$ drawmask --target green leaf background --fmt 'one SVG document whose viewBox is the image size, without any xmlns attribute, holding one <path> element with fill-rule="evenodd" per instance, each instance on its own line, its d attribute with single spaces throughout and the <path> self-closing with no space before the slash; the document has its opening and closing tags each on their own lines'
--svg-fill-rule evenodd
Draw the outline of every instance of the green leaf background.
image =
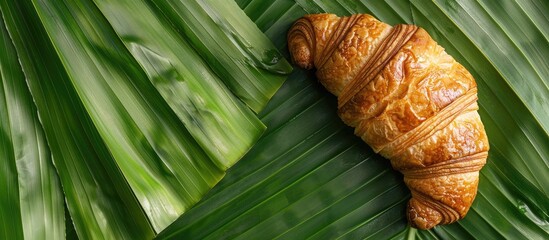
<svg viewBox="0 0 549 240">
<path fill-rule="evenodd" d="M 71 225 L 80 239 L 171 239 L 365 239 L 547 239 L 549 235 L 549 69 L 547 58 L 549 54 L 549 2 L 541 0 L 492 1 L 486 0 L 383 1 L 313 0 L 239 0 L 234 1 L 130 0 L 41 0 L 0 1 L 2 17 L 0 108 L 0 211 L 0 239 L 54 239 L 75 237 Z M 341 16 L 356 13 L 368 13 L 390 24 L 409 23 L 425 28 L 438 43 L 472 73 L 478 83 L 480 112 L 491 146 L 487 165 L 482 169 L 478 195 L 466 218 L 456 223 L 423 232 L 406 226 L 405 209 L 409 194 L 400 174 L 392 169 L 388 161 L 377 155 L 342 123 L 336 113 L 336 98 L 322 88 L 311 72 L 295 69 L 280 88 L 289 71 L 286 32 L 294 21 L 306 13 L 332 12 Z"/>
<path fill-rule="evenodd" d="M 4 51 L 0 53 L 0 169 L 0 191 L 4 195 L 0 200 L 0 223 L 0 239 L 36 239 L 40 238 L 59 239 L 65 237 L 65 220 L 63 194 L 56 172 L 51 160 L 52 156 L 46 142 L 43 130 L 38 118 L 32 98 L 25 82 L 25 78 L 19 66 L 17 55 L 5 28 L 4 24 L 0 24 L 0 45 Z"/>
</svg>

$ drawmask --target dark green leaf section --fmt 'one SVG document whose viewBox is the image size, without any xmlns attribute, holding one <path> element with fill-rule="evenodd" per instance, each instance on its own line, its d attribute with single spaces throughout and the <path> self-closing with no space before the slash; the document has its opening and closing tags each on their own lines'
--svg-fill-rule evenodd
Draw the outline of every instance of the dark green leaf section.
<svg viewBox="0 0 549 240">
<path fill-rule="evenodd" d="M 65 239 L 72 239 L 76 240 L 79 239 L 73 222 L 70 215 L 66 204 L 65 205 L 65 226 L 66 232 Z"/>
<path fill-rule="evenodd" d="M 12 56 L 8 55 L 10 52 L 9 46 L 10 40 L 7 35 L 2 21 L 1 27 L 2 33 L 0 45 L 2 50 L 0 57 L 0 133 L 0 191 L 2 194 L 0 197 L 0 238 L 5 239 L 23 239 L 23 229 L 21 217 L 17 167 L 14 152 L 14 145 L 12 139 L 12 135 L 7 95 L 9 90 L 4 86 L 7 81 L 13 80 L 13 69 L 16 66 L 10 66 L 7 61 Z"/>
<path fill-rule="evenodd" d="M 170 107 L 155 88 L 139 64 L 127 50 L 100 11 L 91 0 L 77 1 L 49 1 L 41 0 L 35 2 L 37 11 L 69 77 L 70 82 L 76 91 L 100 136 L 119 167 L 156 231 L 160 231 L 196 202 L 223 177 L 224 172 L 203 150 Z M 192 97 L 201 97 L 197 94 Z"/>
<path fill-rule="evenodd" d="M 78 236 L 82 239 L 131 239 L 152 238 L 154 233 L 132 192 L 92 123 L 80 101 L 77 93 L 71 85 L 69 78 L 49 39 L 31 2 L 25 1 L 6 2 L 2 0 L 0 7 L 9 32 L 17 51 L 21 65 L 38 112 L 64 192 L 70 214 L 75 225 Z"/>
<path fill-rule="evenodd" d="M 18 56 L 5 27 L 4 21 L 0 17 L 0 45 L 2 50 L 0 54 L 0 162 L 1 189 L 0 218 L 1 226 L 0 239 L 61 239 L 65 237 L 65 219 L 63 195 L 57 174 L 53 165 L 51 155 L 41 126 L 39 122 L 35 107 L 18 60 Z"/>
<path fill-rule="evenodd" d="M 241 99 L 252 109 L 256 112 L 260 112 L 282 84 L 292 68 L 271 43 L 267 37 L 251 22 L 242 10 L 232 1 L 202 0 L 170 0 L 166 1 L 152 1 L 184 38 L 188 40 L 237 97 Z"/>
<path fill-rule="evenodd" d="M 225 170 L 231 166 L 242 157 L 257 140 L 266 128 L 256 115 L 235 97 L 209 68 L 187 42 L 180 38 L 178 34 L 171 27 L 169 23 L 163 22 L 155 14 L 145 1 L 139 0 L 95 0 L 96 4 L 114 29 L 126 47 L 145 71 L 152 84 L 184 124 L 187 129 L 214 162 L 218 168 Z"/>
<path fill-rule="evenodd" d="M 205 25 L 188 25 L 183 35 L 178 26 L 177 16 L 167 17 L 152 2 L 93 0 L 72 1 L 56 0 L 32 0 L 15 4 L 2 3 L 25 73 L 49 142 L 53 147 L 52 154 L 66 192 L 67 206 L 73 218 L 76 231 L 80 238 L 148 238 L 155 231 L 160 231 L 194 204 L 223 177 L 224 171 L 241 158 L 264 132 L 265 126 L 254 113 L 230 92 L 233 90 L 256 111 L 260 111 L 283 82 L 291 67 L 269 41 L 234 3 L 229 2 L 218 5 L 206 1 L 190 2 L 185 5 L 175 2 L 174 6 L 189 7 Z M 12 165 L 5 165 L 6 189 L 17 185 L 17 174 Z M 6 132 L 5 146 L 13 146 L 11 151 L 3 151 L 10 156 L 17 157 L 17 146 L 26 147 L 20 142 L 10 142 L 12 132 Z M 17 205 L 17 190 L 9 189 L 6 199 Z M 48 149 L 40 147 L 41 161 L 52 161 Z M 39 194 L 49 194 L 48 190 L 29 193 L 23 192 L 21 205 L 27 203 L 23 197 Z M 18 216 L 26 217 L 26 211 L 41 214 L 29 206 L 23 206 Z M 216 73 L 229 81 L 224 84 Z M 30 222 L 28 228 L 40 228 Z M 18 208 L 5 211 L 10 214 Z"/>
<path fill-rule="evenodd" d="M 544 9 L 547 3 L 533 2 L 505 3 L 518 8 L 511 11 L 490 12 L 503 9 L 496 3 L 449 2 L 401 1 L 304 1 L 280 0 L 274 1 L 242 0 L 237 2 L 277 46 L 284 50 L 286 43 L 285 34 L 293 22 L 306 13 L 331 12 L 343 15 L 360 12 L 370 13 L 390 24 L 413 23 L 425 28 L 442 46 L 475 76 L 479 90 L 480 114 L 486 128 L 491 144 L 488 163 L 482 170 L 478 195 L 466 218 L 454 224 L 438 227 L 429 231 L 411 230 L 407 225 L 404 212 L 408 194 L 398 173 L 391 170 L 387 162 L 373 153 L 339 121 L 336 114 L 336 100 L 319 86 L 311 73 L 296 71 L 260 115 L 269 128 L 267 132 L 254 147 L 198 205 L 160 234 L 159 238 L 241 238 L 321 239 L 330 238 L 357 239 L 361 238 L 380 239 L 542 239 L 549 235 L 549 197 L 546 180 L 549 175 L 549 137 L 545 131 L 547 107 L 543 76 L 546 67 L 535 51 L 547 51 L 547 18 L 536 9 Z M 518 29 L 505 20 L 510 12 L 513 16 L 508 17 L 528 26 L 527 38 L 520 38 Z M 490 31 L 484 30 L 483 24 L 490 23 Z M 509 79 L 514 76 L 530 76 L 530 78 Z M 516 86 L 519 79 L 526 86 Z M 537 88 L 530 95 L 529 88 Z M 482 39 L 490 39 L 491 44 Z"/>
</svg>

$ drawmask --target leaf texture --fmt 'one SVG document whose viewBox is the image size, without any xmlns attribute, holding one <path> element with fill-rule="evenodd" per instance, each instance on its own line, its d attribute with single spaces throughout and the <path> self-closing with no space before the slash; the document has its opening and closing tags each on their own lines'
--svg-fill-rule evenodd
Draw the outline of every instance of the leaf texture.
<svg viewBox="0 0 549 240">
<path fill-rule="evenodd" d="M 20 58 L 21 63 L 40 116 L 67 199 L 67 206 L 79 237 L 85 239 L 108 238 L 123 239 L 148 238 L 164 228 L 195 203 L 224 176 L 226 170 L 242 157 L 265 130 L 265 126 L 249 107 L 259 112 L 281 84 L 292 68 L 267 39 L 234 3 L 225 4 L 226 9 L 210 6 L 212 2 L 190 2 L 185 7 L 191 6 L 201 13 L 200 18 L 209 20 L 198 28 L 193 25 L 190 29 L 208 29 L 196 36 L 190 33 L 180 34 L 178 26 L 171 23 L 178 18 L 169 19 L 151 1 L 129 1 L 87 0 L 75 1 L 53 0 L 30 0 L 13 4 L 2 1 L 2 11 Z M 4 184 L 15 187 L 17 175 L 13 165 L 6 165 Z M 217 67 L 213 64 L 210 49 L 216 49 L 214 53 L 223 56 Z M 11 191 L 5 199 L 13 203 L 17 202 L 17 191 Z M 5 146 L 15 146 L 7 135 Z M 220 14 L 224 10 L 233 11 L 229 16 Z M 257 76 L 263 76 L 264 82 L 255 81 Z M 215 73 L 228 76 L 220 79 Z M 73 229 L 70 220 L 66 228 Z M 13 232 L 19 237 L 18 230 Z"/>
<path fill-rule="evenodd" d="M 188 1 L 184 0 L 169 0 L 167 1 L 152 1 L 157 7 L 173 24 L 182 37 L 188 40 L 197 51 L 199 51 L 208 64 L 221 78 L 230 89 L 251 108 L 256 112 L 260 112 L 282 84 L 292 69 L 288 62 L 281 55 L 272 44 L 248 18 L 235 2 L 231 1 L 199 0 Z"/>
<path fill-rule="evenodd" d="M 0 104 L 1 109 L 0 114 L 0 189 L 3 195 L 0 199 L 0 219 L 2 224 L 0 226 L 0 237 L 7 239 L 21 239 L 23 236 L 23 232 L 21 218 L 18 181 L 17 165 L 15 160 L 14 147 L 12 136 L 9 112 L 7 108 L 7 92 L 4 82 L 11 80 L 9 74 L 10 69 L 6 61 L 8 57 L 9 38 L 6 34 L 2 23 L 2 40 L 1 44 L 2 48 L 7 50 L 2 51 L 1 65 Z"/>
<path fill-rule="evenodd" d="M 222 177 L 223 172 L 217 168 L 173 114 L 158 93 L 150 90 L 154 88 L 139 67 L 120 43 L 104 18 L 97 18 L 102 15 L 91 1 L 73 1 L 69 2 L 37 1 L 36 8 L 66 70 L 70 80 L 101 137 L 129 184 L 155 229 L 160 230 L 185 211 L 186 207 L 194 202 L 217 181 Z"/>
<path fill-rule="evenodd" d="M 28 86 L 38 110 L 38 114 L 63 188 L 68 209 L 80 239 L 127 239 L 152 238 L 154 233 L 134 196 L 96 130 L 78 98 L 77 93 L 70 84 L 69 79 L 39 19 L 34 7 L 30 1 L 20 1 L 9 3 L 2 1 L 0 6 L 8 31 L 16 49 Z"/>
<path fill-rule="evenodd" d="M 257 140 L 266 128 L 256 115 L 233 96 L 220 80 L 207 66 L 187 42 L 182 40 L 171 27 L 153 12 L 153 8 L 144 1 L 123 1 L 95 0 L 96 4 L 114 29 L 126 47 L 144 70 L 150 81 L 166 101 L 201 147 L 221 170 L 226 170 L 242 157 Z"/>
<path fill-rule="evenodd" d="M 61 239 L 65 237 L 65 219 L 63 195 L 57 174 L 53 165 L 50 151 L 37 115 L 35 106 L 29 91 L 14 47 L 6 29 L 3 19 L 0 18 L 0 45 L 2 49 L 0 56 L 0 161 L 2 171 L 1 176 L 2 193 L 0 207 L 0 221 L 2 225 L 0 232 L 0 239 Z"/>
</svg>

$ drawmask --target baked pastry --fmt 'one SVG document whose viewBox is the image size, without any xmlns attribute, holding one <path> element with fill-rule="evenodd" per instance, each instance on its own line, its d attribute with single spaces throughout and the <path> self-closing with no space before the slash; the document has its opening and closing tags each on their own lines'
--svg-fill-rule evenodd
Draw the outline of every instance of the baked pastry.
<svg viewBox="0 0 549 240">
<path fill-rule="evenodd" d="M 479 170 L 485 165 L 489 148 L 487 136 L 477 110 L 477 85 L 471 74 L 450 56 L 430 36 L 425 30 L 414 25 L 397 25 L 392 27 L 366 14 L 359 14 L 348 17 L 339 17 L 333 14 L 314 14 L 305 16 L 294 23 L 288 34 L 288 46 L 293 62 L 301 68 L 309 69 L 316 68 L 316 75 L 321 84 L 329 91 L 338 97 L 338 114 L 347 125 L 355 128 L 355 134 L 362 138 L 373 150 L 391 161 L 392 167 L 404 174 L 405 183 L 412 193 L 407 208 L 407 217 L 413 228 L 428 229 L 440 224 L 449 224 L 464 217 L 476 196 L 479 178 Z"/>
</svg>

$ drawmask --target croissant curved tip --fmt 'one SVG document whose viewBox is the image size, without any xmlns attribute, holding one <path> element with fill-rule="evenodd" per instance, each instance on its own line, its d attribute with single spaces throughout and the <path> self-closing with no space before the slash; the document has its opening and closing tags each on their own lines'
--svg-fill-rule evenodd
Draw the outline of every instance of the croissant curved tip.
<svg viewBox="0 0 549 240">
<path fill-rule="evenodd" d="M 292 62 L 299 67 L 308 70 L 313 68 L 313 58 L 312 56 L 310 47 L 309 47 L 304 44 L 297 44 L 290 47 Z"/>
<path fill-rule="evenodd" d="M 295 22 L 288 32 L 288 46 L 292 61 L 296 65 L 301 68 L 307 69 L 311 69 L 314 67 L 314 63 L 315 35 L 312 24 L 307 17 L 303 17 Z"/>
<path fill-rule="evenodd" d="M 431 229 L 437 225 L 442 222 L 442 216 L 437 210 L 433 209 L 414 198 L 411 198 L 409 202 L 408 201 L 407 214 L 408 221 L 412 227 L 423 230 Z"/>
</svg>

